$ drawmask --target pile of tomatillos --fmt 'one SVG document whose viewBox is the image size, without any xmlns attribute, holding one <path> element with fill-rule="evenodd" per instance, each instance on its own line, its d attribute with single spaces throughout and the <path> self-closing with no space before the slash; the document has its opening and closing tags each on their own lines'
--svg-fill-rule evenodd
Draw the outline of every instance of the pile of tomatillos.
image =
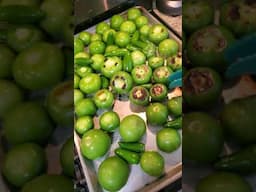
<svg viewBox="0 0 256 192">
<path fill-rule="evenodd" d="M 226 1 L 218 8 L 220 15 L 218 25 L 214 24 L 215 13 L 216 9 L 208 2 L 199 0 L 183 1 L 183 51 L 186 56 L 186 61 L 184 65 L 183 80 L 184 115 L 183 118 L 183 158 L 185 163 L 193 162 L 194 167 L 205 165 L 213 169 L 213 173 L 201 179 L 196 185 L 195 192 L 204 192 L 237 191 L 250 192 L 254 191 L 250 183 L 246 180 L 244 176 L 248 175 L 255 178 L 256 168 L 256 121 L 254 113 L 256 105 L 256 95 L 232 100 L 228 103 L 223 102 L 224 98 L 221 95 L 225 85 L 224 81 L 229 82 L 235 80 L 228 78 L 225 73 L 229 64 L 224 57 L 224 52 L 227 47 L 232 46 L 233 42 L 238 41 L 245 36 L 256 32 L 255 14 L 256 8 L 256 3 L 251 1 L 242 0 L 230 1 Z M 224 149 L 224 141 L 226 146 L 235 149 L 227 154 L 223 153 Z M 236 50 L 237 53 L 243 50 Z M 193 175 L 198 175 L 198 169 L 197 172 Z"/>
<path fill-rule="evenodd" d="M 71 26 L 73 5 L 71 0 L 1 0 L 0 5 L 0 114 L 1 134 L 1 173 L 8 186 L 8 190 L 13 191 L 31 192 L 38 191 L 52 191 L 73 192 L 73 184 L 72 180 L 74 172 L 73 153 L 73 136 L 67 139 L 59 137 L 55 133 L 56 129 L 66 132 L 72 133 L 73 115 L 73 30 Z M 52 161 L 52 157 L 47 157 L 49 142 L 52 147 L 56 148 L 59 143 L 62 149 L 55 154 L 59 159 L 59 166 L 55 165 L 57 167 L 62 166 L 62 171 L 55 172 L 47 167 Z M 56 138 L 58 138 L 58 144 L 56 144 Z"/>
<path fill-rule="evenodd" d="M 140 9 L 136 8 L 130 8 L 126 16 L 120 15 L 115 15 L 111 17 L 110 22 L 102 22 L 96 25 L 96 29 L 95 33 L 90 33 L 86 31 L 81 32 L 75 37 L 74 44 L 74 66 L 75 70 L 74 81 L 75 125 L 75 130 L 81 138 L 80 146 L 82 155 L 86 158 L 91 160 L 95 160 L 100 158 L 107 154 L 111 145 L 111 133 L 118 131 L 121 138 L 119 146 L 115 151 L 115 156 L 108 157 L 102 162 L 97 171 L 98 175 L 98 181 L 103 188 L 109 191 L 118 191 L 126 184 L 130 174 L 131 166 L 140 166 L 145 173 L 152 176 L 158 177 L 164 174 L 164 170 L 165 164 L 164 159 L 158 151 L 145 150 L 145 145 L 141 139 L 146 136 L 147 124 L 162 127 L 156 136 L 156 142 L 159 150 L 166 153 L 171 153 L 180 147 L 181 139 L 178 130 L 181 126 L 182 101 L 182 97 L 175 97 L 169 100 L 167 96 L 168 92 L 168 77 L 174 72 L 181 69 L 181 56 L 178 43 L 170 37 L 167 28 L 161 24 L 156 24 L 150 25 L 147 17 L 143 15 Z M 140 116 L 134 114 L 130 114 L 121 119 L 118 113 L 112 110 L 118 95 L 127 96 L 132 105 L 136 106 L 140 106 L 145 109 L 147 121 L 146 123 Z M 95 117 L 99 117 L 99 128 L 94 125 Z M 174 120 L 167 121 L 170 114 Z"/>
</svg>

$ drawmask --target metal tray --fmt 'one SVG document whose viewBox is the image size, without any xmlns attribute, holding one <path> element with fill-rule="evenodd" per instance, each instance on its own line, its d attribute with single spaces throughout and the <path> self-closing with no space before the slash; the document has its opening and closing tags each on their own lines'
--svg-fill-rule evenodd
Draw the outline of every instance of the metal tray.
<svg viewBox="0 0 256 192">
<path fill-rule="evenodd" d="M 174 152 L 170 154 L 164 153 L 159 151 L 165 160 L 165 173 L 163 177 L 158 178 L 152 177 L 144 173 L 141 169 L 139 165 L 131 165 L 131 172 L 127 184 L 119 191 L 124 192 L 132 192 L 136 191 L 147 192 L 156 192 L 170 184 L 178 179 L 182 177 L 182 153 L 181 147 Z M 120 134 L 116 131 L 112 136 L 112 144 L 110 149 L 108 153 L 103 157 L 99 159 L 92 161 L 87 159 L 83 157 L 80 151 L 80 138 L 74 131 L 74 139 L 75 143 L 81 163 L 86 179 L 88 187 L 90 192 L 100 192 L 104 191 L 99 184 L 97 178 L 97 172 L 98 168 L 101 163 L 106 157 L 114 155 L 114 149 L 118 147 L 118 142 L 120 139 Z M 118 95 L 116 99 L 114 104 L 113 111 L 117 112 L 121 119 L 126 116 L 130 114 L 137 114 L 146 121 L 145 108 L 140 107 L 136 107 L 130 104 L 127 96 L 122 96 Z M 142 140 L 145 144 L 147 150 L 157 150 L 155 134 L 161 128 L 157 127 L 147 126 L 147 132 Z M 137 6 L 146 17 L 148 17 L 150 24 L 155 24 L 160 22 L 150 14 L 147 10 L 142 7 Z M 169 97 L 180 96 L 182 91 L 178 88 L 168 94 Z M 169 30 L 169 36 L 178 42 L 181 49 L 181 40 Z M 96 129 L 99 127 L 98 116 L 105 111 L 97 111 L 97 116 L 94 120 Z M 91 27 L 85 31 L 91 32 L 95 32 L 95 26 Z M 126 10 L 119 15 L 125 16 L 128 12 Z M 105 22 L 109 22 L 108 18 Z"/>
</svg>

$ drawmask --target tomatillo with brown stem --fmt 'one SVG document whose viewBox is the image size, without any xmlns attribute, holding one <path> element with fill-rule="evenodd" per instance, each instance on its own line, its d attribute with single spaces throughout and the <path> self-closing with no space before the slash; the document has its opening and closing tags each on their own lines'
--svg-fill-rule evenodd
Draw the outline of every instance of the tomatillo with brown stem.
<svg viewBox="0 0 256 192">
<path fill-rule="evenodd" d="M 217 72 L 210 68 L 202 67 L 198 67 L 192 69 L 188 71 L 184 77 L 183 82 L 183 95 L 186 102 L 192 107 L 199 108 L 203 108 L 211 106 L 215 104 L 220 97 L 221 96 L 222 86 L 222 81 L 220 76 Z"/>
<path fill-rule="evenodd" d="M 148 65 L 142 64 L 144 65 L 135 66 L 132 71 L 131 73 L 134 81 L 137 84 L 145 84 L 149 82 L 151 78 L 152 74 L 152 69 Z"/>
<path fill-rule="evenodd" d="M 112 87 L 112 88 L 116 93 L 121 94 L 127 93 L 132 89 L 133 81 L 133 80 L 130 74 L 126 72 L 122 71 L 118 71 L 120 72 L 115 73 L 113 77 L 111 79 L 110 84 Z"/>
<path fill-rule="evenodd" d="M 151 87 L 149 93 L 150 91 L 150 95 L 153 101 L 163 101 L 167 96 L 168 91 L 166 86 L 163 84 L 157 83 L 159 84 L 155 84 Z"/>
<path fill-rule="evenodd" d="M 136 105 L 138 105 L 145 106 L 149 104 L 149 93 L 147 89 L 141 86 L 135 86 L 135 88 L 134 86 L 130 92 L 129 97 L 130 102 Z"/>
</svg>

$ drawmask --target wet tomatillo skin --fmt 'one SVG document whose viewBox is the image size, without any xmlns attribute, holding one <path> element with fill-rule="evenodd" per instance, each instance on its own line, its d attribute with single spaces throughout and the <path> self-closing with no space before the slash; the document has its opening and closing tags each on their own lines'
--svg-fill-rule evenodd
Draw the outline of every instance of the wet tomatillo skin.
<svg viewBox="0 0 256 192">
<path fill-rule="evenodd" d="M 161 83 L 157 84 L 154 84 L 150 89 L 150 95 L 153 101 L 163 101 L 167 96 L 168 90 L 167 92 L 167 88 L 164 84 L 160 84 Z"/>
<path fill-rule="evenodd" d="M 220 23 L 224 26 L 231 30 L 236 36 L 241 36 L 245 35 L 250 34 L 256 31 L 256 3 L 255 1 L 245 0 L 242 0 L 238 1 L 233 1 L 225 3 L 221 8 L 220 13 Z"/>
<path fill-rule="evenodd" d="M 191 33 L 198 29 L 213 23 L 214 19 L 214 10 L 210 3 L 203 1 L 185 1 L 183 4 L 183 28 L 187 33 Z"/>
<path fill-rule="evenodd" d="M 234 38 L 233 34 L 225 28 L 221 26 L 212 25 L 204 28 L 200 29 L 194 33 L 193 33 L 188 42 L 187 49 L 188 57 L 194 67 L 195 66 L 210 67 L 215 69 L 219 71 L 223 71 L 226 67 L 226 61 L 225 63 L 223 52 L 227 46 L 228 46 L 233 42 Z"/>
<path fill-rule="evenodd" d="M 153 78 L 156 83 L 160 83 L 167 84 L 168 78 L 171 74 L 173 72 L 170 67 L 166 66 L 163 66 L 156 68 L 153 73 Z"/>
<path fill-rule="evenodd" d="M 152 74 L 152 69 L 147 65 L 141 65 L 134 67 L 131 74 L 132 74 L 133 79 L 136 84 L 144 84 L 149 82 L 151 78 Z"/>
<path fill-rule="evenodd" d="M 140 105 L 144 106 L 149 104 L 149 93 L 147 89 L 141 86 L 136 86 L 130 91 L 129 98 L 132 103 L 136 105 Z"/>
<path fill-rule="evenodd" d="M 219 98 L 221 93 L 222 87 L 222 81 L 218 73 L 212 69 L 211 68 L 201 67 L 197 67 L 199 68 L 194 68 L 188 71 L 184 77 L 183 82 L 183 95 L 186 102 L 192 107 L 199 108 L 203 108 L 211 106 L 215 104 Z"/>
<path fill-rule="evenodd" d="M 111 80 L 110 84 L 115 92 L 121 94 L 128 93 L 131 89 L 133 84 L 133 80 L 130 74 L 126 72 L 122 71 L 120 71 L 116 73 L 115 74 L 111 79 Z"/>
<path fill-rule="evenodd" d="M 95 94 L 93 99 L 95 103 L 98 108 L 106 109 L 111 107 L 114 103 L 114 98 L 113 94 L 108 90 L 106 89 L 102 89 L 98 91 L 97 90 L 96 94 Z"/>
</svg>

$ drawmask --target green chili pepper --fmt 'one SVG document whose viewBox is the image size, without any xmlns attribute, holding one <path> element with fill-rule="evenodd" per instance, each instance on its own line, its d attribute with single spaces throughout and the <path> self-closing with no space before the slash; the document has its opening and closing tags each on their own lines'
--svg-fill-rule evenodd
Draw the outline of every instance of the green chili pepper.
<svg viewBox="0 0 256 192">
<path fill-rule="evenodd" d="M 256 144 L 250 146 L 235 153 L 224 157 L 217 162 L 216 162 L 214 166 L 217 170 L 226 171 L 236 172 L 244 174 L 252 173 L 256 173 Z"/>
<path fill-rule="evenodd" d="M 109 85 L 109 81 L 106 77 L 102 76 L 101 77 L 101 81 L 102 89 L 108 89 Z"/>
<path fill-rule="evenodd" d="M 107 38 L 107 45 L 113 45 L 115 40 L 114 35 L 114 33 L 113 32 L 109 32 Z"/>
<path fill-rule="evenodd" d="M 163 126 L 167 128 L 180 129 L 182 126 L 182 117 L 178 117 L 178 118 L 167 122 L 167 123 Z"/>
<path fill-rule="evenodd" d="M 131 40 L 131 42 L 135 42 L 139 40 L 140 36 L 139 31 L 135 31 L 135 32 L 132 37 Z"/>
<path fill-rule="evenodd" d="M 134 152 L 119 148 L 118 148 L 116 149 L 115 150 L 115 154 L 126 161 L 128 162 L 126 163 L 133 164 L 138 164 L 140 160 L 140 155 L 138 153 Z"/>
<path fill-rule="evenodd" d="M 121 148 L 124 149 L 129 150 L 135 152 L 144 152 L 145 150 L 145 144 L 143 143 L 130 143 L 124 142 L 120 142 L 118 143 Z"/>
<path fill-rule="evenodd" d="M 137 47 L 142 49 L 142 52 L 147 56 L 145 57 L 149 58 L 153 56 L 155 56 L 156 52 L 156 46 L 152 43 L 150 42 L 136 41 L 131 43 L 133 44 L 133 45 Z"/>
<path fill-rule="evenodd" d="M 45 15 L 45 13 L 41 10 L 38 8 L 33 7 L 24 5 L 9 5 L 5 6 L 1 6 L 0 9 L 0 21 L 4 21 L 9 23 L 20 24 L 28 24 L 37 23 L 42 20 Z"/>
<path fill-rule="evenodd" d="M 115 49 L 117 50 L 113 50 L 109 52 L 105 53 L 106 58 L 107 57 L 111 57 L 115 56 L 119 57 L 123 57 L 128 51 L 127 49 Z"/>
<path fill-rule="evenodd" d="M 83 66 L 85 66 L 89 65 L 93 63 L 93 60 L 89 58 L 75 58 L 75 64 Z"/>
<path fill-rule="evenodd" d="M 137 47 L 132 45 L 133 44 L 128 44 L 126 47 L 127 50 L 132 51 L 141 50 L 141 49 Z"/>
<path fill-rule="evenodd" d="M 131 72 L 133 68 L 133 63 L 131 55 L 129 52 L 127 52 L 124 57 L 123 60 L 123 70 L 127 72 Z"/>
<path fill-rule="evenodd" d="M 146 84 L 139 85 L 147 89 L 150 89 L 152 86 L 152 84 L 150 83 Z"/>
</svg>

